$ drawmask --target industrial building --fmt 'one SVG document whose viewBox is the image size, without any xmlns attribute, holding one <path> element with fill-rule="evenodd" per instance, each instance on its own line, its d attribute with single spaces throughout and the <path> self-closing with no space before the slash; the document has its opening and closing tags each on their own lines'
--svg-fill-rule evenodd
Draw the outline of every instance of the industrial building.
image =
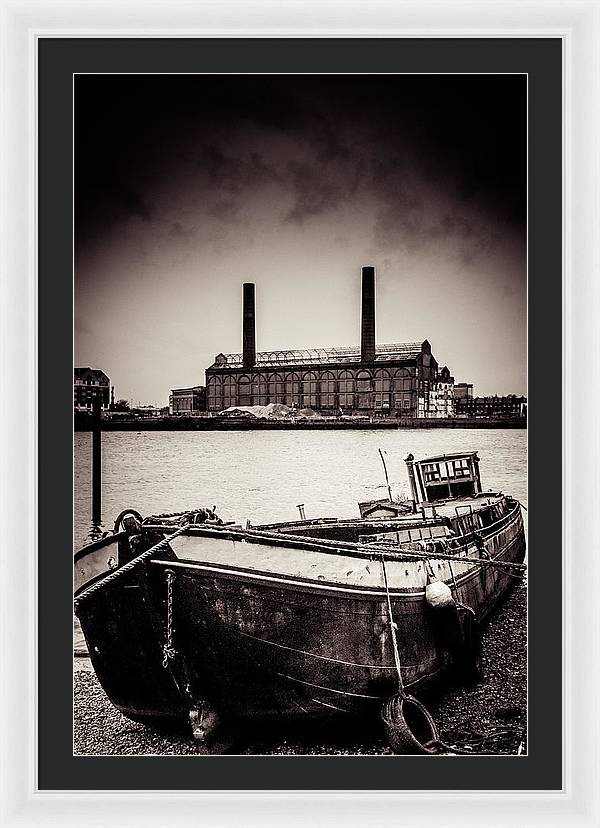
<svg viewBox="0 0 600 828">
<path fill-rule="evenodd" d="M 168 414 L 176 416 L 197 414 L 206 410 L 206 388 L 203 386 L 194 386 L 189 388 L 176 389 L 172 389 L 169 398 L 169 403 Z"/>
<path fill-rule="evenodd" d="M 429 417 L 450 416 L 453 380 L 447 368 L 440 374 L 429 341 L 377 345 L 375 334 L 375 267 L 362 267 L 361 346 L 281 350 L 256 353 L 255 286 L 252 282 L 243 284 L 243 349 L 241 354 L 218 354 L 206 373 L 207 407 L 209 412 L 219 412 L 234 406 L 248 406 L 281 403 L 296 409 L 309 408 L 323 414 L 376 414 L 400 417 Z M 437 386 L 442 381 L 444 389 Z"/>
</svg>

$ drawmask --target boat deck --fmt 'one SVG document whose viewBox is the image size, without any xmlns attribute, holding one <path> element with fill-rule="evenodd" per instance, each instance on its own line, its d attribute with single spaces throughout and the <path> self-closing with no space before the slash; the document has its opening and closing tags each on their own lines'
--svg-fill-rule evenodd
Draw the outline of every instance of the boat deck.
<svg viewBox="0 0 600 828">
<path fill-rule="evenodd" d="M 289 545 L 260 539 L 211 536 L 191 533 L 173 539 L 170 546 L 180 562 L 218 570 L 225 574 L 235 571 L 237 577 L 269 576 L 335 585 L 339 587 L 383 590 L 385 586 L 382 565 L 375 550 L 372 559 L 325 548 L 304 548 L 300 545 Z M 427 582 L 425 561 L 408 557 L 404 560 L 386 560 L 386 568 L 389 586 L 395 590 L 423 590 Z M 444 525 L 433 526 L 430 518 L 420 519 L 419 513 L 400 517 L 394 521 L 394 528 L 390 532 L 389 520 L 382 519 L 382 537 L 402 536 L 403 540 L 427 539 L 446 536 L 449 529 Z M 462 517 L 502 502 L 505 498 L 501 493 L 490 492 L 476 497 L 456 498 L 435 504 L 435 516 L 445 518 Z M 452 579 L 472 569 L 474 563 L 463 553 L 450 561 L 436 558 L 433 554 L 429 559 L 437 576 L 442 580 Z M 413 529 L 401 531 L 402 523 L 410 524 Z M 479 557 L 474 545 L 468 551 L 475 557 Z M 302 522 L 287 525 L 290 529 L 301 526 Z M 304 535 L 307 542 L 317 539 Z M 377 519 L 369 522 L 377 525 Z M 405 552 L 412 551 L 410 545 Z"/>
<path fill-rule="evenodd" d="M 333 584 L 343 587 L 371 588 L 379 591 L 384 589 L 383 568 L 380 560 L 311 549 L 295 548 L 223 538 L 207 537 L 196 535 L 182 535 L 172 540 L 170 545 L 179 561 L 224 570 L 242 571 L 247 575 L 265 575 Z M 411 589 L 423 589 L 427 583 L 424 561 L 414 559 L 403 561 L 386 560 L 386 570 L 390 588 L 402 590 Z M 438 561 L 432 556 L 431 561 L 441 580 L 451 577 L 449 561 Z M 473 567 L 468 558 L 458 558 L 452 564 L 455 577 Z"/>
<path fill-rule="evenodd" d="M 430 505 L 435 506 L 435 513 L 441 517 L 456 518 L 458 509 L 458 515 L 463 516 L 471 509 L 475 512 L 489 506 L 493 506 L 501 503 L 505 497 L 501 492 L 488 491 L 474 497 L 453 498 L 446 501 L 438 501 Z"/>
</svg>

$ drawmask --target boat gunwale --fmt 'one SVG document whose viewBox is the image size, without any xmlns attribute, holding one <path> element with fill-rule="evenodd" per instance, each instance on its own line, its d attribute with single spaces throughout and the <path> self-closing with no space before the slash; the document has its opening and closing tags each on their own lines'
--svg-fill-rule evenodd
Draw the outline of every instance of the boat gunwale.
<svg viewBox="0 0 600 828">
<path fill-rule="evenodd" d="M 110 534 L 97 540 L 92 541 L 88 544 L 80 548 L 74 552 L 74 563 L 77 563 L 79 559 L 90 553 L 90 552 L 97 551 L 105 546 L 108 546 L 127 537 L 127 532 L 123 530 L 114 534 Z"/>
<path fill-rule="evenodd" d="M 254 532 L 250 530 L 232 531 L 229 527 L 221 529 L 192 524 L 183 531 L 186 536 L 226 538 L 244 542 L 265 543 L 282 547 L 312 549 L 324 554 L 350 555 L 356 558 L 372 560 L 376 558 L 396 562 L 408 563 L 417 560 L 445 560 L 434 553 L 429 555 L 416 553 L 408 556 L 386 547 L 345 542 L 330 541 L 323 543 L 322 539 L 307 539 L 301 536 L 290 536 L 277 532 Z M 462 544 L 455 548 L 457 553 L 446 557 L 461 563 L 473 562 L 466 571 L 456 576 L 457 583 L 474 576 L 481 559 L 458 554 L 461 549 L 467 548 L 474 539 L 474 532 L 451 539 L 455 542 L 461 540 Z M 497 521 L 480 530 L 479 535 L 488 541 L 511 523 L 521 519 L 520 502 L 508 496 L 503 496 L 515 504 L 510 511 Z M 324 586 L 326 582 L 294 579 L 288 576 L 268 573 L 260 578 L 270 578 L 276 582 L 283 583 L 287 580 L 298 588 L 302 583 L 309 592 Z M 87 554 L 117 541 L 127 533 L 118 533 L 94 542 L 76 553 L 75 562 Z M 349 591 L 357 595 L 383 595 L 370 587 L 343 587 L 328 581 L 328 590 Z M 94 578 L 93 584 L 84 584 L 75 594 L 76 599 L 85 594 L 88 588 L 99 585 L 107 575 L 119 573 L 120 568 Z M 216 571 L 223 566 L 221 574 L 231 577 L 234 571 L 243 575 L 243 570 L 238 567 L 227 570 L 227 564 L 207 564 L 204 569 Z M 165 541 L 178 528 L 171 526 L 152 525 L 144 527 L 149 531 L 163 533 Z M 413 594 L 407 586 L 404 593 L 401 588 L 395 588 L 396 594 L 407 597 L 412 594 L 421 596 L 423 591 Z M 168 559 L 154 558 L 149 562 L 176 563 Z M 190 561 L 179 565 L 200 567 L 199 563 Z M 508 547 L 504 548 L 490 560 L 495 561 Z M 247 577 L 257 574 L 256 570 L 249 570 Z"/>
<path fill-rule="evenodd" d="M 189 524 L 184 535 L 194 537 L 224 538 L 228 540 L 279 546 L 286 548 L 297 548 L 312 549 L 327 554 L 348 555 L 371 560 L 377 556 L 390 561 L 409 562 L 416 559 L 437 557 L 433 554 L 429 555 L 412 552 L 403 553 L 389 547 L 380 546 L 376 543 L 368 544 L 316 538 L 309 536 L 290 535 L 270 530 L 243 529 L 238 531 L 227 529 L 219 530 L 214 527 L 206 528 L 199 524 Z M 507 525 L 520 516 L 520 502 L 506 496 L 507 500 L 514 500 L 514 505 L 509 512 L 490 525 L 462 535 L 449 538 L 452 542 L 456 554 L 441 553 L 457 560 L 468 560 L 468 555 L 457 554 L 474 542 L 476 534 L 486 540 L 490 539 Z M 144 526 L 149 531 L 169 533 L 174 528 L 158 524 Z M 431 538 L 434 543 L 443 538 Z"/>
<path fill-rule="evenodd" d="M 385 587 L 362 586 L 358 584 L 343 586 L 334 581 L 316 580 L 300 576 L 293 576 L 222 563 L 202 562 L 184 558 L 176 561 L 160 558 L 153 558 L 148 563 L 162 566 L 166 569 L 173 568 L 210 574 L 234 581 L 243 581 L 250 584 L 268 582 L 289 588 L 294 591 L 311 593 L 326 592 L 335 592 L 348 593 L 367 598 L 385 599 L 386 595 Z M 462 586 L 478 575 L 478 565 L 487 563 L 479 558 L 459 558 L 460 563 L 471 564 L 466 571 L 458 574 L 452 579 L 458 586 Z M 425 585 L 419 588 L 390 586 L 390 596 L 404 599 L 421 600 L 425 593 Z M 489 558 L 490 562 L 503 561 L 502 557 L 511 546 L 520 539 L 516 534 L 494 557 Z M 427 558 L 431 563 L 439 559 L 434 554 Z"/>
</svg>

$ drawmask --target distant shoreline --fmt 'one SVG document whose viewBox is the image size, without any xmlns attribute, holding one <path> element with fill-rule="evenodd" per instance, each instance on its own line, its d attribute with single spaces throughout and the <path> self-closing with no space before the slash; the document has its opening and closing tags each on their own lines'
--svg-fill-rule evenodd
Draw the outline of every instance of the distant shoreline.
<svg viewBox="0 0 600 828">
<path fill-rule="evenodd" d="M 103 417 L 101 425 L 102 431 L 244 431 L 267 430 L 376 430 L 386 429 L 407 430 L 435 428 L 522 429 L 527 427 L 527 418 L 469 418 L 382 420 L 373 421 L 354 419 L 345 420 L 313 418 L 299 419 L 295 421 L 222 417 L 163 417 L 159 418 L 125 419 L 113 420 Z M 83 414 L 75 414 L 74 431 L 90 431 L 92 424 L 91 416 Z"/>
</svg>

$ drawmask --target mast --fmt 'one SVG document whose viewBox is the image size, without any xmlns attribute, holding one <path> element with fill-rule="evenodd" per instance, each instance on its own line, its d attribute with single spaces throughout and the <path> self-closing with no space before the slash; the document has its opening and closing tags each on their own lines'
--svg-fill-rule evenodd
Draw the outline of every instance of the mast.
<svg viewBox="0 0 600 828">
<path fill-rule="evenodd" d="M 391 488 L 390 486 L 387 469 L 384 457 L 381 448 L 378 449 L 383 465 L 388 493 L 389 501 L 392 502 Z"/>
</svg>

